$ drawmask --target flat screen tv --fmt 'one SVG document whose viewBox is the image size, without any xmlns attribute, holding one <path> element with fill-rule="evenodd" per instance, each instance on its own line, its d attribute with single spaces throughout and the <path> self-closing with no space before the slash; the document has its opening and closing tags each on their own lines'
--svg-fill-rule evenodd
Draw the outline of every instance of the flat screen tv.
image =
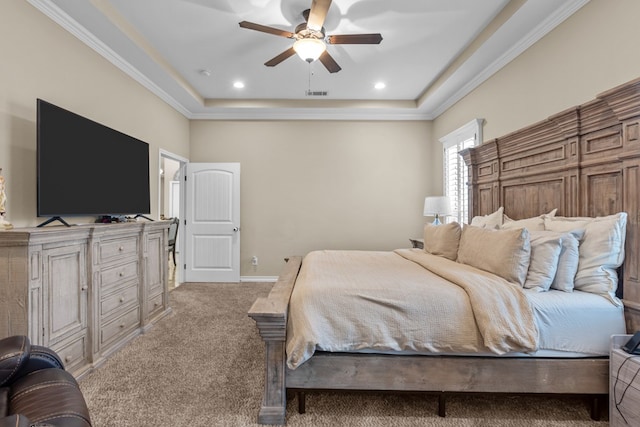
<svg viewBox="0 0 640 427">
<path fill-rule="evenodd" d="M 67 225 L 62 216 L 97 216 L 103 219 L 128 215 L 143 216 L 150 213 L 149 160 L 149 147 L 147 143 L 40 99 L 37 99 L 37 216 L 51 218 L 40 226 L 57 219 Z"/>
</svg>

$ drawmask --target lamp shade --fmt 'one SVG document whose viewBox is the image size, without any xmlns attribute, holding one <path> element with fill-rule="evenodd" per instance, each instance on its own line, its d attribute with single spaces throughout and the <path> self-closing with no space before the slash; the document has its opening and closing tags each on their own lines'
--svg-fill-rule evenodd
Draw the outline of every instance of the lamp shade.
<svg viewBox="0 0 640 427">
<path fill-rule="evenodd" d="M 318 59 L 322 53 L 326 50 L 326 45 L 322 40 L 315 38 L 302 38 L 293 43 L 293 48 L 298 55 L 304 60 L 310 63 Z"/>
<path fill-rule="evenodd" d="M 425 198 L 424 209 L 424 216 L 439 216 L 448 215 L 452 212 L 451 207 L 451 202 L 449 197 L 445 196 L 430 196 Z"/>
<path fill-rule="evenodd" d="M 432 224 L 437 225 L 441 223 L 439 217 L 449 215 L 451 212 L 451 202 L 449 197 L 445 196 L 430 196 L 425 198 L 424 209 L 424 216 L 431 216 L 436 217 Z"/>
</svg>

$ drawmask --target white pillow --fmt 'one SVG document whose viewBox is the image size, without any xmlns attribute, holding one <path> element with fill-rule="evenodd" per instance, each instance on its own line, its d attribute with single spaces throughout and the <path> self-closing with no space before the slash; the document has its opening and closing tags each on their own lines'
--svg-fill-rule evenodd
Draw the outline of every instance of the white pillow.
<svg viewBox="0 0 640 427">
<path fill-rule="evenodd" d="M 544 218 L 549 217 L 554 217 L 558 209 L 554 209 L 547 214 L 543 214 L 539 216 L 518 220 L 514 220 L 505 215 L 503 217 L 503 223 L 501 227 L 506 229 L 517 228 L 526 228 L 530 231 L 540 231 L 545 230 L 544 223 Z"/>
<path fill-rule="evenodd" d="M 530 232 L 531 256 L 528 272 L 523 286 L 528 289 L 535 289 L 539 292 L 548 291 L 556 274 L 556 272 L 562 247 L 562 239 L 560 233 L 555 233 L 535 230 Z"/>
<path fill-rule="evenodd" d="M 490 214 L 482 216 L 476 216 L 472 218 L 470 225 L 477 227 L 484 228 L 493 229 L 498 228 L 502 225 L 504 208 L 500 207 L 498 210 Z"/>
<path fill-rule="evenodd" d="M 579 264 L 574 283 L 575 289 L 607 296 L 614 304 L 621 304 L 615 296 L 618 282 L 618 278 L 616 269 L 622 265 L 625 253 L 624 246 L 626 231 L 627 214 L 622 212 L 617 214 L 601 217 L 590 218 L 584 217 L 576 217 L 572 218 L 562 217 L 545 218 L 545 229 L 553 231 L 568 231 L 581 228 L 585 229 L 584 237 L 579 247 Z"/>
<path fill-rule="evenodd" d="M 522 286 L 526 278 L 530 260 L 531 248 L 529 238 L 529 232 L 525 229 L 502 230 L 488 229 L 469 225 L 463 228 L 459 246 L 457 262 L 469 265 L 497 275 L 512 283 L 516 283 Z"/>
<path fill-rule="evenodd" d="M 575 277 L 578 270 L 579 262 L 579 245 L 585 233 L 585 229 L 578 229 L 563 233 L 557 233 L 561 236 L 562 244 L 562 249 L 560 253 L 556 274 L 550 288 L 568 292 L 573 291 Z M 547 233 L 556 233 L 551 231 L 547 231 Z"/>
<path fill-rule="evenodd" d="M 556 267 L 553 267 L 554 273 L 549 288 L 569 292 L 573 291 L 575 276 L 577 272 L 579 263 L 579 243 L 585 232 L 584 228 L 567 232 L 541 231 L 531 231 L 532 257 L 527 280 L 529 279 L 529 275 L 534 267 L 539 260 L 535 260 L 536 256 L 534 248 L 538 236 L 547 236 L 548 239 L 559 241 L 561 246 L 556 262 Z M 526 281 L 524 287 L 528 287 Z"/>
<path fill-rule="evenodd" d="M 425 225 L 423 234 L 424 240 L 424 251 L 433 255 L 442 256 L 454 261 L 456 260 L 461 232 L 461 227 L 459 223 L 455 222 L 437 225 L 427 224 Z"/>
</svg>

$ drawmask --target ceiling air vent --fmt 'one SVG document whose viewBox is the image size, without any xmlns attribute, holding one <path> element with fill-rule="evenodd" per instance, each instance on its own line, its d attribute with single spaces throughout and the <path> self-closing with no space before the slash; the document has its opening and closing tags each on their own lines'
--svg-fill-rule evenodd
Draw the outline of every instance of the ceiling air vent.
<svg viewBox="0 0 640 427">
<path fill-rule="evenodd" d="M 329 92 L 325 91 L 314 91 L 308 90 L 305 92 L 306 96 L 327 96 Z"/>
</svg>

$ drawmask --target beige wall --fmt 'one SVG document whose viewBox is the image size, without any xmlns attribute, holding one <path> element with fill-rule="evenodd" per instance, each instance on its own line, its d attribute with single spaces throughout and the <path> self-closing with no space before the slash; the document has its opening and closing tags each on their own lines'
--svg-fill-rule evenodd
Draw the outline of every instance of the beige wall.
<svg viewBox="0 0 640 427">
<path fill-rule="evenodd" d="M 0 167 L 7 182 L 7 218 L 15 226 L 33 226 L 45 220 L 36 216 L 36 98 L 41 98 L 150 143 L 151 204 L 151 217 L 158 218 L 158 161 L 160 148 L 185 157 L 189 156 L 189 127 L 187 119 L 33 7 L 25 0 L 0 1 Z"/>
<path fill-rule="evenodd" d="M 581 9 L 529 49 L 434 121 L 434 135 L 437 139 L 476 117 L 485 117 L 484 136 L 485 141 L 511 132 L 544 119 L 553 114 L 593 99 L 597 94 L 618 85 L 640 77 L 640 57 L 638 53 L 640 0 L 592 0 Z"/>
<path fill-rule="evenodd" d="M 419 235 L 424 219 L 420 214 L 423 194 L 440 194 L 442 185 L 441 148 L 436 140 L 472 119 L 482 117 L 486 119 L 484 130 L 485 140 L 513 131 L 567 108 L 592 99 L 597 93 L 640 76 L 640 57 L 634 54 L 640 33 L 634 18 L 640 15 L 640 2 L 633 0 L 592 0 L 573 16 L 432 123 L 402 122 L 193 122 L 191 129 L 191 161 L 222 162 L 240 162 L 242 166 L 242 275 L 274 275 L 278 273 L 283 257 L 321 248 L 388 249 L 405 245 L 407 235 Z M 254 270 L 249 263 L 252 254 L 260 258 L 260 266 Z"/>
<path fill-rule="evenodd" d="M 429 194 L 441 194 L 441 180 L 431 179 L 441 174 L 441 157 L 439 144 L 430 143 L 431 122 L 380 122 L 306 121 L 278 122 L 193 121 L 191 125 L 191 162 L 241 162 L 241 276 L 277 276 L 287 255 L 303 255 L 314 249 L 350 249 L 389 250 L 410 245 L 408 238 L 419 237 L 425 220 L 422 214 L 424 197 Z M 257 255 L 260 262 L 257 268 L 251 267 L 250 258 Z"/>
<path fill-rule="evenodd" d="M 433 122 L 429 122 L 255 121 L 189 121 L 24 1 L 0 1 L 0 50 L 3 59 L 0 68 L 0 166 L 8 183 L 8 219 L 17 226 L 35 225 L 42 220 L 36 218 L 35 183 L 35 99 L 39 97 L 151 143 L 152 217 L 158 217 L 158 152 L 160 148 L 197 162 L 240 162 L 242 167 L 242 276 L 277 276 L 285 256 L 322 248 L 369 249 L 390 249 L 408 245 L 408 237 L 419 237 L 424 219 L 421 214 L 424 195 L 441 193 L 441 148 L 436 139 L 477 117 L 485 117 L 484 140 L 496 137 L 593 98 L 597 93 L 640 76 L 640 56 L 636 55 L 640 28 L 635 22 L 640 14 L 640 2 L 633 0 L 594 0 Z M 261 264 L 255 269 L 249 264 L 251 256 L 258 255 Z"/>
</svg>

